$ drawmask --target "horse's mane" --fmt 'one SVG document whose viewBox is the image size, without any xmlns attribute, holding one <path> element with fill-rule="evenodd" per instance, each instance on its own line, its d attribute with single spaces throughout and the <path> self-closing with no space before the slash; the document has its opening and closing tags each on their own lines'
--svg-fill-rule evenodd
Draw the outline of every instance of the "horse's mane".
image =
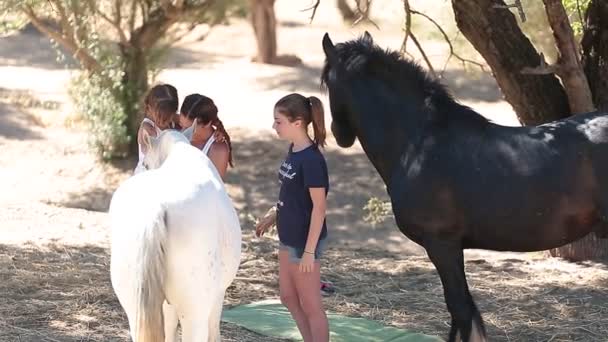
<svg viewBox="0 0 608 342">
<path fill-rule="evenodd" d="M 159 142 L 160 146 L 159 147 L 160 154 L 166 157 L 172 148 L 176 143 L 181 142 L 185 143 L 189 145 L 190 143 L 188 138 L 183 134 L 179 131 L 172 129 L 167 129 L 162 132 L 157 138 Z"/>
<path fill-rule="evenodd" d="M 447 88 L 438 80 L 427 72 L 416 62 L 406 58 L 399 52 L 381 48 L 377 45 L 372 43 L 370 38 L 362 37 L 334 45 L 335 49 L 347 75 L 372 75 L 394 85 L 405 92 L 410 92 L 414 90 L 423 94 L 423 100 L 426 110 L 441 116 L 447 113 L 458 112 L 460 118 L 465 117 L 484 123 L 490 122 L 472 109 L 457 102 Z M 326 90 L 331 66 L 326 59 L 322 72 L 321 83 Z"/>
</svg>

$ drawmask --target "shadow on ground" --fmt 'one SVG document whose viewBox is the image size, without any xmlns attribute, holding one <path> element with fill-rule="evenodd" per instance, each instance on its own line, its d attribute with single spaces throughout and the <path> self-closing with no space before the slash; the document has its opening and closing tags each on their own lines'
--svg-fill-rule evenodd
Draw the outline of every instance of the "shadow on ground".
<svg viewBox="0 0 608 342">
<path fill-rule="evenodd" d="M 23 111 L 16 108 L 12 105 L 6 103 L 0 102 L 0 138 L 15 140 L 34 140 L 42 138 L 40 135 L 35 129 L 38 125 L 33 118 L 27 115 L 24 115 Z"/>
<path fill-rule="evenodd" d="M 330 192 L 328 198 L 327 222 L 330 228 L 331 241 L 339 244 L 359 246 L 364 245 L 377 248 L 421 253 L 421 248 L 403 237 L 394 224 L 394 219 L 389 219 L 384 223 L 374 226 L 363 221 L 364 214 L 363 207 L 371 196 L 388 199 L 381 180 L 363 153 L 351 151 L 346 154 L 334 147 L 330 147 L 324 152 L 330 172 Z M 235 168 L 228 171 L 226 186 L 239 214 L 243 230 L 253 230 L 253 221 L 249 218 L 261 216 L 276 202 L 279 188 L 277 177 L 278 167 L 284 158 L 287 148 L 285 144 L 269 134 L 249 135 L 245 132 L 233 135 L 240 137 L 233 142 Z M 63 206 L 98 211 L 107 211 L 114 189 L 96 187 L 66 195 L 67 199 L 57 204 Z M 126 172 L 131 172 L 135 159 L 120 161 L 120 168 Z"/>
</svg>

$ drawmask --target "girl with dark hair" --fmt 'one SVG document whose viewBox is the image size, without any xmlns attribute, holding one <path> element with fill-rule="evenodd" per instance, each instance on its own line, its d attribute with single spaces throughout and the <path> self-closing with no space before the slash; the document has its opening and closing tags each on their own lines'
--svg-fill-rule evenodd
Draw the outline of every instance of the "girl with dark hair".
<svg viewBox="0 0 608 342">
<path fill-rule="evenodd" d="M 222 179 L 224 179 L 229 164 L 233 168 L 232 157 L 232 149 L 230 137 L 224 127 L 218 116 L 218 110 L 212 99 L 200 94 L 191 94 L 186 97 L 183 102 L 180 111 L 179 122 L 181 127 L 192 129 L 189 133 L 192 145 L 201 149 L 204 154 L 206 154 L 213 163 L 218 171 Z"/>
</svg>

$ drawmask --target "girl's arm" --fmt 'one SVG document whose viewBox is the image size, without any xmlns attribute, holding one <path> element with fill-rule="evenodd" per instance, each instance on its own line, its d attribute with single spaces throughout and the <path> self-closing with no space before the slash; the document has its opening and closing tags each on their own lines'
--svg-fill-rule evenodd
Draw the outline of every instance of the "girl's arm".
<svg viewBox="0 0 608 342">
<path fill-rule="evenodd" d="M 148 122 L 142 122 L 142 123 L 139 128 L 137 136 L 137 140 L 139 145 L 143 147 L 145 146 L 143 131 L 145 130 L 148 135 L 154 137 L 156 137 L 157 132 L 156 131 L 154 127 Z"/>
<path fill-rule="evenodd" d="M 269 228 L 276 224 L 277 215 L 276 214 L 276 206 L 272 206 L 266 213 L 257 223 L 255 227 L 256 235 L 257 237 L 261 237 L 266 231 Z"/>
<path fill-rule="evenodd" d="M 229 159 L 229 149 L 227 144 L 219 143 L 217 144 L 213 144 L 209 152 L 209 159 L 213 162 L 221 177 L 224 181 L 227 170 Z"/>
<path fill-rule="evenodd" d="M 326 191 L 324 187 L 319 187 L 315 188 L 309 188 L 310 195 L 312 200 L 313 206 L 309 231 L 305 248 L 305 253 L 310 254 L 314 254 L 323 225 L 326 214 Z"/>
</svg>

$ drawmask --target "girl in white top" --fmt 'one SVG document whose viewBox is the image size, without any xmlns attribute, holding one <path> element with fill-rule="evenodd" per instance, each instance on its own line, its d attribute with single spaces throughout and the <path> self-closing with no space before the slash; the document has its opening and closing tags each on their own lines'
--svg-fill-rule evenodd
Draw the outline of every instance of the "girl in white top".
<svg viewBox="0 0 608 342">
<path fill-rule="evenodd" d="M 150 136 L 157 137 L 163 130 L 176 127 L 178 103 L 178 96 L 177 89 L 171 85 L 167 84 L 160 84 L 151 88 L 148 92 L 144 101 L 145 117 L 140 125 L 138 133 L 138 149 L 139 159 L 134 174 L 145 170 L 143 163 L 145 152 L 142 141 L 144 129 Z"/>
<path fill-rule="evenodd" d="M 192 127 L 192 131 L 191 144 L 200 149 L 206 154 L 213 163 L 224 181 L 228 165 L 233 167 L 232 160 L 232 150 L 230 138 L 218 116 L 218 110 L 211 98 L 198 94 L 192 94 L 185 97 L 180 110 L 179 123 L 181 127 Z"/>
</svg>

